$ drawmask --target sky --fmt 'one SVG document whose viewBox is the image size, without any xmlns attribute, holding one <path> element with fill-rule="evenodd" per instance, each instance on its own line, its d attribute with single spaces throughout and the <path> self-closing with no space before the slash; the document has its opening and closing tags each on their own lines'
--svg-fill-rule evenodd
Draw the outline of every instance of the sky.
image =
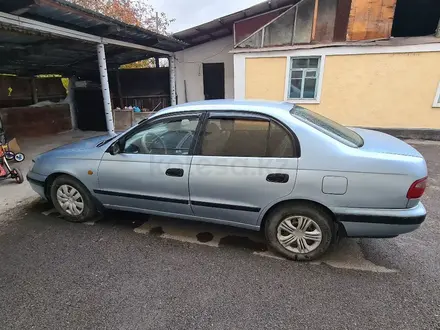
<svg viewBox="0 0 440 330">
<path fill-rule="evenodd" d="M 165 12 L 170 19 L 175 17 L 176 21 L 170 26 L 170 32 L 174 33 L 212 20 L 232 13 L 249 7 L 261 2 L 265 0 L 147 0 L 158 12 Z"/>
</svg>

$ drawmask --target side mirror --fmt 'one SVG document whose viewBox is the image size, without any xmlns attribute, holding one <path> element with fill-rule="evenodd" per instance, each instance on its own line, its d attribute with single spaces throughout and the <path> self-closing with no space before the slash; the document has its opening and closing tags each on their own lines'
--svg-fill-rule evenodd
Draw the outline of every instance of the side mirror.
<svg viewBox="0 0 440 330">
<path fill-rule="evenodd" d="M 111 155 L 115 155 L 120 153 L 122 148 L 121 147 L 120 143 L 121 142 L 117 141 L 116 142 L 112 144 L 109 148 L 109 150 L 108 150 Z"/>
</svg>

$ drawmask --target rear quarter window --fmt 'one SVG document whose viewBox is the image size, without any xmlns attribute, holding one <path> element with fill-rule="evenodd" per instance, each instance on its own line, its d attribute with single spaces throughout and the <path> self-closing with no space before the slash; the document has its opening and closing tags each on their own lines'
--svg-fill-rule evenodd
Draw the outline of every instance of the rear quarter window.
<svg viewBox="0 0 440 330">
<path fill-rule="evenodd" d="M 344 126 L 325 117 L 307 109 L 299 106 L 294 106 L 290 112 L 292 116 L 305 123 L 309 125 L 323 133 L 344 144 L 351 147 L 358 148 L 363 146 L 364 142 L 361 136 L 352 130 Z"/>
</svg>

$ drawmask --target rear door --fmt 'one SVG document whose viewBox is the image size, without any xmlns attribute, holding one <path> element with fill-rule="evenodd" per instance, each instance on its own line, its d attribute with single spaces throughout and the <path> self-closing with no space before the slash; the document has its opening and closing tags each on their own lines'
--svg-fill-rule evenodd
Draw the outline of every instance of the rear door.
<svg viewBox="0 0 440 330">
<path fill-rule="evenodd" d="M 292 135 L 279 123 L 268 117 L 246 113 L 228 112 L 211 112 L 205 122 L 192 162 L 190 172 L 190 198 L 193 211 L 196 216 L 232 222 L 239 222 L 246 225 L 255 225 L 261 211 L 268 205 L 284 197 L 292 192 L 296 178 L 298 163 Z"/>
</svg>

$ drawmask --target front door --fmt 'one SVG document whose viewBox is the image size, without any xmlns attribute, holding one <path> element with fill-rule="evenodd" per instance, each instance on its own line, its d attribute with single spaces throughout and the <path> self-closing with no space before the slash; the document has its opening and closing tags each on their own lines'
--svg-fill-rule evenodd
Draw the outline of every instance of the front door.
<svg viewBox="0 0 440 330">
<path fill-rule="evenodd" d="M 259 115 L 239 114 L 233 112 L 217 113 L 213 112 L 210 116 L 203 132 L 198 154 L 193 157 L 190 173 L 190 198 L 193 211 L 196 216 L 232 222 L 238 222 L 248 225 L 255 225 L 262 210 L 267 206 L 292 192 L 296 178 L 298 163 L 292 137 L 288 131 L 274 120 Z"/>
<path fill-rule="evenodd" d="M 188 182 L 191 159 L 190 151 L 199 119 L 199 114 L 187 114 L 148 121 L 122 139 L 122 151 L 114 156 L 107 152 L 103 157 L 98 171 L 99 187 L 95 192 L 102 203 L 107 207 L 135 211 L 149 211 L 156 214 L 166 213 L 183 214 L 187 215 L 192 213 L 189 203 L 189 197 Z"/>
</svg>

